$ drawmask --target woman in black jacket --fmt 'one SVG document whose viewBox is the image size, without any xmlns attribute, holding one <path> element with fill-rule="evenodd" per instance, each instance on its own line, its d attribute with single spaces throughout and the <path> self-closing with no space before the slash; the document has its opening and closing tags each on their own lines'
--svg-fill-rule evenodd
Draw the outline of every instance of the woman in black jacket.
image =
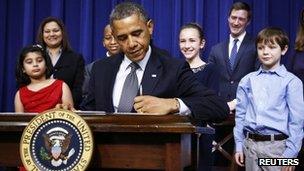
<svg viewBox="0 0 304 171">
<path fill-rule="evenodd" d="M 49 57 L 52 62 L 53 68 L 53 78 L 62 80 L 68 85 L 72 92 L 74 104 L 74 107 L 77 109 L 82 99 L 82 86 L 84 78 L 84 60 L 81 54 L 75 53 L 71 48 L 68 40 L 66 31 L 63 23 L 60 19 L 53 17 L 46 17 L 41 23 L 38 30 L 37 37 L 37 43 L 42 45 L 46 50 Z"/>
</svg>

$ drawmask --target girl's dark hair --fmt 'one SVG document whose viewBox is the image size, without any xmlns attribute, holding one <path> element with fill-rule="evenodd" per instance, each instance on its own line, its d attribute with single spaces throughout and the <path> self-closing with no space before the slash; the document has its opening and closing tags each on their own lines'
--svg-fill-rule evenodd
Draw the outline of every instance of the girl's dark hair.
<svg viewBox="0 0 304 171">
<path fill-rule="evenodd" d="M 56 22 L 59 26 L 61 30 L 62 34 L 62 47 L 63 51 L 67 51 L 71 50 L 71 48 L 70 44 L 68 40 L 68 36 L 63 23 L 60 19 L 53 17 L 47 17 L 41 22 L 39 27 L 38 30 L 36 40 L 38 44 L 43 45 L 43 47 L 47 47 L 47 46 L 43 39 L 43 34 L 45 25 L 50 22 Z"/>
<path fill-rule="evenodd" d="M 179 33 L 183 30 L 189 28 L 191 28 L 197 30 L 199 34 L 200 40 L 201 40 L 205 39 L 204 34 L 204 32 L 202 28 L 199 24 L 195 23 L 190 23 L 183 25 L 181 28 Z"/>
<path fill-rule="evenodd" d="M 52 73 L 52 68 L 53 68 L 50 60 L 48 56 L 47 58 L 46 52 L 42 47 L 42 46 L 38 44 L 36 45 L 31 45 L 23 48 L 20 53 L 19 57 L 16 64 L 16 69 L 15 73 L 18 87 L 26 86 L 26 85 L 30 84 L 31 81 L 28 75 L 25 73 L 24 72 L 23 62 L 27 54 L 31 52 L 39 52 L 45 61 L 46 67 L 46 74 L 45 72 L 46 78 L 50 78 L 50 77 Z"/>
</svg>

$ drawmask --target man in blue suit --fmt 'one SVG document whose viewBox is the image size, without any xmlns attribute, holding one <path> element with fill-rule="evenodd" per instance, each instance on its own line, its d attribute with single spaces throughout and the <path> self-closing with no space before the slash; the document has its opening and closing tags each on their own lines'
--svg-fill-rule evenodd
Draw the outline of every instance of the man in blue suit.
<svg viewBox="0 0 304 171">
<path fill-rule="evenodd" d="M 257 63 L 257 56 L 255 44 L 255 40 L 251 38 L 246 31 L 246 27 L 250 24 L 251 15 L 251 11 L 249 5 L 243 2 L 237 2 L 232 5 L 230 11 L 228 20 L 230 31 L 229 39 L 214 46 L 212 48 L 209 55 L 209 61 L 218 65 L 221 69 L 220 73 L 219 94 L 223 99 L 227 101 L 231 111 L 235 110 L 236 102 L 236 91 L 238 84 L 242 77 L 251 72 L 255 70 Z"/>
<path fill-rule="evenodd" d="M 89 85 L 89 92 L 88 97 L 83 101 L 82 108 L 85 110 L 97 110 L 109 112 L 134 112 L 150 114 L 150 113 L 163 115 L 173 113 L 178 113 L 191 116 L 199 120 L 208 120 L 219 121 L 225 119 L 229 112 L 229 109 L 225 102 L 218 97 L 211 91 L 202 86 L 196 79 L 186 62 L 171 57 L 159 49 L 150 44 L 151 37 L 153 30 L 153 22 L 150 20 L 141 6 L 137 4 L 129 2 L 124 2 L 116 6 L 113 10 L 110 16 L 110 24 L 113 30 L 113 33 L 123 52 L 110 58 L 105 58 L 96 62 L 93 66 L 92 73 Z M 136 82 L 136 91 L 135 98 L 130 95 L 126 97 L 123 95 L 132 92 L 134 86 L 131 82 Z M 127 110 L 120 106 L 126 106 L 127 102 L 131 103 L 131 109 Z"/>
</svg>

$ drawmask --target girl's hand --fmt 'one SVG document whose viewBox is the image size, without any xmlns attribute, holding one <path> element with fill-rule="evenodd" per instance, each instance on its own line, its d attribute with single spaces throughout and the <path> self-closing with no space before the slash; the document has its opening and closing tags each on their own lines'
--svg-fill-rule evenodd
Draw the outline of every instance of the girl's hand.
<svg viewBox="0 0 304 171">
<path fill-rule="evenodd" d="M 72 106 L 74 105 L 72 105 L 68 103 L 69 104 L 65 103 L 67 104 L 63 103 L 62 104 L 58 104 L 54 107 L 57 109 L 63 109 L 67 110 L 76 111 L 74 107 Z"/>
</svg>

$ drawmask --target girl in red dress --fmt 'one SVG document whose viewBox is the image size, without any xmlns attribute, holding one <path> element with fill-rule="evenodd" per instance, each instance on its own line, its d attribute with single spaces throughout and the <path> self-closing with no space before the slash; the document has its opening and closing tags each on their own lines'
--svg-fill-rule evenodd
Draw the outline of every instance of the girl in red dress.
<svg viewBox="0 0 304 171">
<path fill-rule="evenodd" d="M 16 77 L 19 88 L 15 96 L 15 112 L 30 112 L 39 113 L 49 109 L 54 108 L 58 104 L 65 104 L 73 108 L 73 102 L 71 92 L 67 84 L 62 81 L 51 78 L 52 68 L 51 62 L 49 60 L 46 56 L 45 50 L 39 45 L 34 45 L 23 48 L 16 66 Z"/>
</svg>

